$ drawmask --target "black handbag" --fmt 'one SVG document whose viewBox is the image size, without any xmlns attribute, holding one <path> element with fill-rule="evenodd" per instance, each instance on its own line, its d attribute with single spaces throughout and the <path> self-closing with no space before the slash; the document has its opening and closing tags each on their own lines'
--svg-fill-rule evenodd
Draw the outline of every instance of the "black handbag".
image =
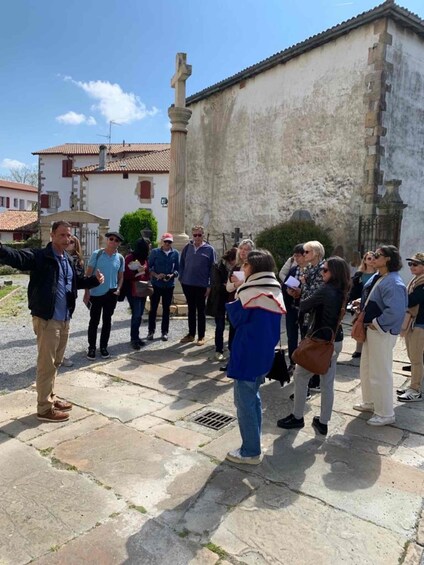
<svg viewBox="0 0 424 565">
<path fill-rule="evenodd" d="M 290 375 L 285 358 L 285 350 L 281 347 L 276 348 L 274 354 L 274 359 L 272 367 L 268 374 L 265 376 L 270 380 L 275 380 L 279 381 L 281 386 L 285 386 L 283 385 L 290 382 Z"/>
</svg>

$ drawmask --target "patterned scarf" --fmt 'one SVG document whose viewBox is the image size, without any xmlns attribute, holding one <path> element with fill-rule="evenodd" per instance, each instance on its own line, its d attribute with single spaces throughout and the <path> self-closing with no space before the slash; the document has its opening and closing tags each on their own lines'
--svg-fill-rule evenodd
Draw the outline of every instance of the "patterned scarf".
<svg viewBox="0 0 424 565">
<path fill-rule="evenodd" d="M 236 299 L 240 299 L 243 308 L 259 308 L 280 314 L 286 313 L 283 297 L 280 284 L 277 280 L 274 272 L 260 272 L 252 275 L 239 287 L 236 293 Z"/>
</svg>

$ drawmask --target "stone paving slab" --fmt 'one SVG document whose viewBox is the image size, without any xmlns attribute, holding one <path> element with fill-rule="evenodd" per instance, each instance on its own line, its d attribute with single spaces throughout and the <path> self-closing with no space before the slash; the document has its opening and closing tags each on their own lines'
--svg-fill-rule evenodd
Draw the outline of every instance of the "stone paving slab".
<svg viewBox="0 0 424 565">
<path fill-rule="evenodd" d="M 37 401 L 37 396 L 35 391 L 23 390 L 0 396 L 0 423 L 13 419 L 20 418 L 36 413 Z"/>
<path fill-rule="evenodd" d="M 424 473 L 377 454 L 344 449 L 317 439 L 311 439 L 300 431 L 299 433 L 291 431 L 288 435 L 274 442 L 257 471 L 260 475 L 273 482 L 283 483 L 293 490 L 317 498 L 334 507 L 406 536 L 412 536 L 421 508 L 424 489 Z"/>
<path fill-rule="evenodd" d="M 182 398 L 184 399 L 175 399 L 174 402 L 159 410 L 155 412 L 155 416 L 167 421 L 174 422 L 179 419 L 183 418 L 192 413 L 201 410 L 206 405 L 195 402 Z"/>
<path fill-rule="evenodd" d="M 424 440 L 423 436 L 411 433 L 408 437 L 404 439 L 393 454 L 392 459 L 409 466 L 424 470 Z"/>
<path fill-rule="evenodd" d="M 145 415 L 131 421 L 125 424 L 139 431 L 145 431 L 153 426 L 163 423 L 163 420 L 154 416 L 149 415 Z"/>
<path fill-rule="evenodd" d="M 112 513 L 123 509 L 124 503 L 116 498 L 114 494 L 73 471 L 60 470 L 51 466 L 50 460 L 41 456 L 33 449 L 13 438 L 0 444 L 0 532 L 0 561 L 3 565 L 7 564 L 16 565 L 22 564 L 45 553 L 55 546 L 62 544 L 94 527 L 96 522 L 105 520 Z"/>
<path fill-rule="evenodd" d="M 70 421 L 68 425 L 57 428 L 51 427 L 48 432 L 32 440 L 31 441 L 31 445 L 36 448 L 41 450 L 55 447 L 65 441 L 79 437 L 87 433 L 109 424 L 108 418 L 97 414 L 91 414 L 83 420 L 75 421 Z"/>
<path fill-rule="evenodd" d="M 88 565 L 114 565 L 118 564 L 133 565 L 137 564 L 150 565 L 163 565 L 169 563 L 176 565 L 213 565 L 218 561 L 218 556 L 207 549 L 195 545 L 186 540 L 182 539 L 168 528 L 152 519 L 135 511 L 127 511 L 116 518 L 98 526 L 82 538 L 72 541 L 58 550 L 35 561 L 35 565 L 80 565 L 84 563 Z"/>
<path fill-rule="evenodd" d="M 111 424 L 74 440 L 60 444 L 52 453 L 59 460 L 74 466 L 79 470 L 90 474 L 103 484 L 108 486 L 133 504 L 144 506 L 151 515 L 156 515 L 162 510 L 179 507 L 175 514 L 176 518 L 183 513 L 190 500 L 204 484 L 215 467 L 206 457 L 198 453 L 190 452 L 166 442 L 149 436 L 117 422 Z"/>
<path fill-rule="evenodd" d="M 112 383 L 112 379 L 110 377 L 94 372 L 91 370 L 77 369 L 79 370 L 71 370 L 59 375 L 56 381 L 56 385 L 60 386 L 64 384 L 79 387 L 97 389 L 107 387 Z"/>
<path fill-rule="evenodd" d="M 146 430 L 146 434 L 156 437 L 189 450 L 195 450 L 211 441 L 211 438 L 206 435 L 181 427 L 167 423 L 163 423 L 149 428 Z"/>
<path fill-rule="evenodd" d="M 248 565 L 282 564 L 307 565 L 321 564 L 336 565 L 343 563 L 354 565 L 397 565 L 406 539 L 401 535 L 350 515 L 309 497 L 303 496 L 289 490 L 285 486 L 267 485 L 262 487 L 245 501 L 237 506 L 224 520 L 212 537 L 212 542 L 222 548 L 231 556 Z"/>
<path fill-rule="evenodd" d="M 143 397 L 144 392 L 141 387 L 135 387 L 127 383 L 115 383 L 105 388 L 96 389 L 89 387 L 81 387 L 64 384 L 60 384 L 57 388 L 58 394 L 77 404 L 85 406 L 110 418 L 116 418 L 123 422 L 131 420 L 145 414 L 154 412 L 164 406 Z"/>
</svg>

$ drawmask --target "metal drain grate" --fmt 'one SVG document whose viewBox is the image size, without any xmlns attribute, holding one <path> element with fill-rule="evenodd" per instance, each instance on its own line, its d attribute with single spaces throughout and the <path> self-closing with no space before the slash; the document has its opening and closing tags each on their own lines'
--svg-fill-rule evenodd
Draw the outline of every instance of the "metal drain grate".
<svg viewBox="0 0 424 565">
<path fill-rule="evenodd" d="M 213 411 L 207 411 L 195 417 L 192 421 L 198 424 L 218 431 L 236 419 L 231 416 Z"/>
</svg>

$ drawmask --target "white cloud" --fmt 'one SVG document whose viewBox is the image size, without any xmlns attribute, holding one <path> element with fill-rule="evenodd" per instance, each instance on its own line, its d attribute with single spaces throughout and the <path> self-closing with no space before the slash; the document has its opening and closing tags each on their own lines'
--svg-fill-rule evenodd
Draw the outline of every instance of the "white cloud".
<svg viewBox="0 0 424 565">
<path fill-rule="evenodd" d="M 79 114 L 73 111 L 70 111 L 66 113 L 58 116 L 57 115 L 56 120 L 60 123 L 71 125 L 78 125 L 82 124 L 91 125 L 96 125 L 96 120 L 91 116 L 88 117 L 83 114 Z"/>
<path fill-rule="evenodd" d="M 118 83 L 113 84 L 107 81 L 88 81 L 90 82 L 75 81 L 71 77 L 65 76 L 64 81 L 70 81 L 84 91 L 88 96 L 97 102 L 92 108 L 100 112 L 107 122 L 114 121 L 120 124 L 128 124 L 143 119 L 148 116 L 153 116 L 157 114 L 159 110 L 155 107 L 149 110 L 136 94 L 130 92 L 124 92 Z"/>
<path fill-rule="evenodd" d="M 0 163 L 0 167 L 8 169 L 13 168 L 13 169 L 18 168 L 26 167 L 26 164 L 19 161 L 15 159 L 4 158 Z"/>
</svg>

